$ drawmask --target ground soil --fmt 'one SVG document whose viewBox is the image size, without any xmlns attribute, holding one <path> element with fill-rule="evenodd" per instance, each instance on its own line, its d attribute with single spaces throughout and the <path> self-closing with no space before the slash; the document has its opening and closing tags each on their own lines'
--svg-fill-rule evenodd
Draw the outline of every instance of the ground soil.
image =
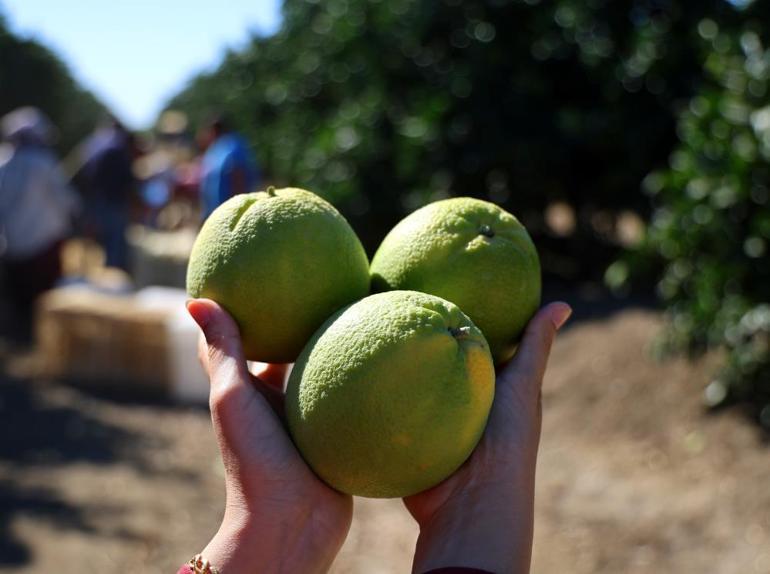
<svg viewBox="0 0 770 574">
<path fill-rule="evenodd" d="M 559 337 L 546 380 L 544 394 L 544 426 L 538 470 L 536 534 L 533 573 L 769 573 L 770 567 L 770 452 L 766 438 L 738 408 L 708 415 L 701 406 L 701 391 L 713 368 L 713 359 L 691 364 L 681 360 L 658 364 L 649 358 L 648 346 L 662 323 L 657 312 L 631 309 L 575 323 Z M 7 374 L 0 386 L 0 571 L 66 574 L 130 570 L 151 573 L 171 573 L 213 535 L 221 516 L 223 498 L 221 469 L 206 410 L 154 403 L 120 401 L 49 381 L 15 379 Z M 408 573 L 417 529 L 399 501 L 357 500 L 352 531 L 332 570 L 336 573 Z"/>
</svg>

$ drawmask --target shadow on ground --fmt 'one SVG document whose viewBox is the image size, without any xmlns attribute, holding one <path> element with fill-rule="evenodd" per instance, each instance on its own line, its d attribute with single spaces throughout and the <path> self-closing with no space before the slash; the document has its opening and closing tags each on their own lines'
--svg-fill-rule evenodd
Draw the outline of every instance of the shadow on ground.
<svg viewBox="0 0 770 574">
<path fill-rule="evenodd" d="M 127 530 L 116 533 L 106 532 L 88 520 L 88 511 L 100 509 L 78 507 L 61 497 L 52 489 L 24 485 L 24 474 L 31 471 L 43 476 L 60 467 L 81 463 L 103 466 L 128 464 L 144 475 L 161 472 L 153 461 L 146 456 L 147 452 L 164 448 L 164 441 L 150 434 L 140 434 L 108 421 L 98 414 L 105 400 L 79 390 L 32 380 L 16 379 L 0 373 L 0 565 L 18 566 L 29 562 L 32 558 L 26 544 L 15 535 L 11 526 L 17 517 L 43 519 L 59 529 L 74 529 L 82 532 L 133 538 L 133 534 Z M 142 404 L 136 396 L 120 396 L 118 402 Z M 184 473 L 183 480 L 195 479 L 188 473 Z M 113 513 L 121 513 L 120 507 L 108 509 Z"/>
<path fill-rule="evenodd" d="M 10 529 L 10 524 L 15 515 L 19 514 L 35 517 L 42 517 L 60 527 L 75 528 L 86 533 L 93 530 L 84 518 L 80 510 L 65 502 L 47 489 L 25 489 L 8 481 L 0 481 L 0 565 L 19 565 L 29 562 L 31 558 L 30 552 L 27 546 L 23 541 L 18 539 Z"/>
</svg>

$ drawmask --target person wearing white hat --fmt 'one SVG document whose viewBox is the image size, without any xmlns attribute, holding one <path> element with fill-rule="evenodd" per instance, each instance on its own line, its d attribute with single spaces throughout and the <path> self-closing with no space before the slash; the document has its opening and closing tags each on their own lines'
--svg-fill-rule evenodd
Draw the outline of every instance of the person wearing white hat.
<svg viewBox="0 0 770 574">
<path fill-rule="evenodd" d="M 3 117 L 0 122 L 4 142 L 0 148 L 0 259 L 3 269 L 4 294 L 11 299 L 14 310 L 28 318 L 34 299 L 42 292 L 52 287 L 61 275 L 60 253 L 63 240 L 72 232 L 71 221 L 79 206 L 79 199 L 73 190 L 69 187 L 55 155 L 49 147 L 55 136 L 55 129 L 48 118 L 39 110 L 28 107 L 16 110 Z"/>
<path fill-rule="evenodd" d="M 35 107 L 27 106 L 15 110 L 7 114 L 0 121 L 0 130 L 2 130 L 3 137 L 7 140 L 33 139 L 40 143 L 47 144 L 53 143 L 57 136 L 57 130 L 45 114 Z"/>
</svg>

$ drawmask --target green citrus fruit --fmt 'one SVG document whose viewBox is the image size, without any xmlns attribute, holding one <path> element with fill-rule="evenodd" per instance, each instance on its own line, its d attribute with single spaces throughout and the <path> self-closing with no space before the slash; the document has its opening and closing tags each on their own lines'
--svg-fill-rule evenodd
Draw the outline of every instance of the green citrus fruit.
<svg viewBox="0 0 770 574">
<path fill-rule="evenodd" d="M 416 290 L 436 295 L 457 304 L 483 332 L 497 361 L 503 361 L 510 357 L 525 325 L 540 305 L 541 287 L 540 265 L 536 249 L 524 226 L 512 215 L 496 205 L 482 200 L 462 197 L 443 200 L 430 204 L 412 213 L 396 225 L 384 239 L 373 259 L 371 266 L 373 291 L 383 291 L 397 289 Z"/>
<path fill-rule="evenodd" d="M 286 415 L 292 437 L 306 461 L 325 482 L 342 492 L 369 497 L 402 497 L 427 489 L 447 477 L 466 460 L 482 435 L 493 399 L 495 375 L 488 344 L 479 330 L 456 305 L 429 294 L 405 291 L 393 291 L 367 297 L 333 315 L 311 339 L 297 361 L 289 379 L 286 396 Z"/>
<path fill-rule="evenodd" d="M 278 363 L 293 362 L 315 330 L 333 313 L 342 307 L 367 295 L 369 290 L 368 259 L 358 237 L 341 214 L 330 204 L 313 193 L 296 188 L 277 189 L 235 196 L 218 207 L 205 222 L 194 244 L 187 272 L 187 290 L 192 297 L 211 298 L 223 306 L 238 322 L 246 356 L 250 360 Z"/>
</svg>

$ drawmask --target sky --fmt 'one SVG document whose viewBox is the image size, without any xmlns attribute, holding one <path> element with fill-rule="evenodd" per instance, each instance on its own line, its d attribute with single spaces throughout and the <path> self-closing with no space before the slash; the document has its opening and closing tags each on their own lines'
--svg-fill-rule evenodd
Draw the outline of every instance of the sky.
<svg viewBox="0 0 770 574">
<path fill-rule="evenodd" d="M 150 127 L 166 100 L 180 90 L 195 73 L 214 68 L 221 60 L 227 48 L 236 48 L 245 44 L 251 32 L 269 36 L 280 26 L 280 0 L 0 0 L 0 8 L 16 33 L 39 40 L 57 53 L 68 65 L 77 79 L 93 92 L 133 129 Z"/>
</svg>

